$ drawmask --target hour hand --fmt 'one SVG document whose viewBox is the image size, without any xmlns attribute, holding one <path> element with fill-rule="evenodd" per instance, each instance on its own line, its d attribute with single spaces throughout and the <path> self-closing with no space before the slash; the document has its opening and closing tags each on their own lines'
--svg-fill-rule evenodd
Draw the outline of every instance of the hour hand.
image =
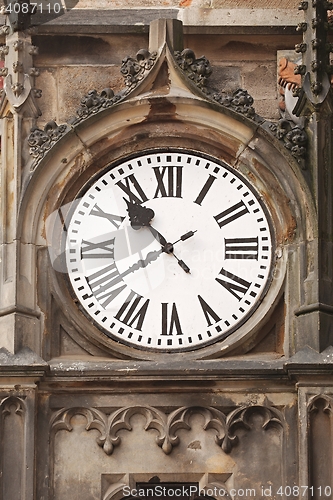
<svg viewBox="0 0 333 500">
<path fill-rule="evenodd" d="M 130 201 L 124 198 L 127 205 L 127 209 L 129 216 L 130 221 L 132 228 L 136 230 L 142 227 L 149 226 L 150 222 L 154 217 L 155 214 L 153 210 Z"/>
</svg>

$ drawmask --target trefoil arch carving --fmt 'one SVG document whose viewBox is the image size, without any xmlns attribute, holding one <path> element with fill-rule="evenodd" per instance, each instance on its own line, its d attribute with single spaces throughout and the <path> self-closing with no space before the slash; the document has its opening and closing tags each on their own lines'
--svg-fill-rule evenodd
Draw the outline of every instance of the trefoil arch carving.
<svg viewBox="0 0 333 500">
<path fill-rule="evenodd" d="M 238 444 L 237 428 L 241 427 L 251 430 L 250 418 L 253 413 L 258 412 L 263 416 L 262 428 L 265 430 L 271 426 L 278 426 L 284 431 L 284 417 L 282 413 L 265 401 L 264 405 L 256 405 L 240 407 L 227 414 L 214 407 L 194 406 L 184 406 L 167 413 L 157 408 L 146 405 L 138 405 L 122 407 L 108 414 L 93 407 L 82 407 L 62 408 L 53 415 L 50 425 L 53 436 L 60 430 L 72 431 L 71 419 L 76 415 L 82 415 L 87 419 L 86 430 L 94 429 L 99 431 L 99 435 L 96 440 L 98 444 L 107 455 L 111 455 L 116 447 L 122 443 L 118 431 L 122 430 L 132 431 L 131 417 L 136 414 L 144 415 L 146 421 L 144 427 L 146 431 L 153 429 L 157 431 L 156 442 L 165 454 L 169 455 L 180 442 L 180 437 L 178 433 L 180 429 L 191 430 L 190 420 L 192 415 L 198 413 L 204 417 L 203 430 L 213 429 L 215 433 L 214 438 L 216 444 L 226 453 L 230 453 L 233 447 Z"/>
</svg>

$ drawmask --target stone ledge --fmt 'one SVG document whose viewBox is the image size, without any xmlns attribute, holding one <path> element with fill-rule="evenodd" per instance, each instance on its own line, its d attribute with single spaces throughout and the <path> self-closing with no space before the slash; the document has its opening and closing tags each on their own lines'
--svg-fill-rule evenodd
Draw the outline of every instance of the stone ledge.
<svg viewBox="0 0 333 500">
<path fill-rule="evenodd" d="M 14 355 L 6 349 L 2 347 L 0 350 L 0 376 L 13 376 L 17 377 L 26 376 L 31 376 L 31 375 L 40 377 L 44 375 L 45 371 L 48 370 L 48 363 L 46 362 L 35 353 L 26 347 Z"/>
<path fill-rule="evenodd" d="M 79 360 L 59 358 L 50 361 L 50 375 L 54 378 L 66 379 L 77 376 L 83 377 L 90 380 L 107 378 L 111 379 L 152 380 L 172 380 L 219 380 L 227 378 L 236 379 L 246 379 L 250 376 L 254 378 L 278 377 L 280 379 L 283 374 L 283 359 L 262 361 L 256 360 L 217 360 L 187 361 L 184 369 L 184 359 L 173 361 L 125 361 L 103 359 L 95 360 Z"/>
<path fill-rule="evenodd" d="M 177 19 L 184 23 L 184 33 L 193 34 L 227 34 L 231 33 L 250 34 L 296 34 L 295 29 L 298 23 L 303 20 L 302 13 L 293 9 L 229 9 L 195 8 L 190 9 L 162 8 L 157 9 L 149 8 L 117 9 L 110 10 L 96 9 L 72 9 L 64 15 L 46 22 L 40 15 L 36 15 L 31 19 L 38 30 L 38 34 L 93 33 L 148 33 L 150 21 L 160 18 Z"/>
</svg>

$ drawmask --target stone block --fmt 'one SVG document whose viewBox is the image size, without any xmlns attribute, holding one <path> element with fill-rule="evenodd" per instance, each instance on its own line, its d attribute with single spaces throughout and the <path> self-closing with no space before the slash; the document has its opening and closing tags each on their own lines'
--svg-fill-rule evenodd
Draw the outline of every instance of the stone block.
<svg viewBox="0 0 333 500">
<path fill-rule="evenodd" d="M 111 86 L 115 93 L 121 90 L 124 86 L 123 79 L 118 66 L 109 66 L 105 67 L 90 65 L 92 66 L 78 67 L 69 66 L 59 68 L 58 73 L 58 77 L 61 84 L 58 90 L 59 100 L 59 122 L 67 121 L 70 117 L 74 115 L 76 110 L 80 104 L 81 98 L 91 90 L 95 89 L 99 91 Z"/>
<path fill-rule="evenodd" d="M 210 85 L 220 91 L 231 92 L 241 87 L 241 74 L 240 67 L 214 66 L 213 73 L 210 79 Z"/>
<path fill-rule="evenodd" d="M 253 63 L 246 65 L 243 70 L 244 86 L 255 99 L 276 99 L 276 88 L 275 83 L 277 78 L 276 71 L 276 63 L 275 62 L 267 62 L 260 64 Z"/>
</svg>

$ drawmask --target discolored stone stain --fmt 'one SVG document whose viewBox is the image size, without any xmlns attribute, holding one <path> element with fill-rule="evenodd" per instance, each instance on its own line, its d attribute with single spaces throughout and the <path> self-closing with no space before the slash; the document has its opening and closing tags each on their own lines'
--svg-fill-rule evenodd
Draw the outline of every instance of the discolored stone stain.
<svg viewBox="0 0 333 500">
<path fill-rule="evenodd" d="M 179 7 L 190 7 L 192 3 L 192 0 L 181 0 L 179 4 Z"/>
<path fill-rule="evenodd" d="M 55 201 L 59 199 L 59 193 L 62 193 L 66 186 L 70 185 L 70 181 L 73 176 L 73 173 L 78 176 L 83 170 L 85 166 L 85 161 L 82 157 L 82 155 L 78 155 L 75 160 L 75 163 L 62 179 L 50 189 L 47 199 L 43 216 L 44 225 L 43 223 L 41 234 L 42 238 L 47 239 L 46 232 L 46 224 L 47 220 L 50 215 L 54 210 L 57 205 L 57 201 Z M 64 164 L 66 164 L 68 160 L 64 158 L 60 161 Z"/>
<path fill-rule="evenodd" d="M 275 187 L 269 192 L 261 192 L 262 195 L 267 205 L 271 208 L 271 213 L 274 220 L 275 209 L 274 211 L 276 200 L 278 199 L 282 214 L 285 222 L 283 226 L 276 236 L 278 243 L 285 243 L 289 241 L 292 241 L 295 236 L 297 228 L 297 222 L 290 210 L 290 200 L 286 196 L 281 188 L 271 175 L 269 181 L 267 184 L 272 187 Z M 262 170 L 262 165 L 254 158 L 253 163 L 257 171 Z M 249 172 L 249 176 L 255 186 L 256 184 L 256 179 L 253 173 Z M 274 192 L 274 197 L 270 194 Z M 278 227 L 279 223 L 275 226 Z"/>
<path fill-rule="evenodd" d="M 158 98 L 150 101 L 151 106 L 150 111 L 146 119 L 147 122 L 152 121 L 167 119 L 167 120 L 176 119 L 176 106 L 165 98 Z"/>
<path fill-rule="evenodd" d="M 199 440 L 195 440 L 190 443 L 189 442 L 188 449 L 191 449 L 196 450 L 201 449 L 201 444 Z"/>
</svg>

